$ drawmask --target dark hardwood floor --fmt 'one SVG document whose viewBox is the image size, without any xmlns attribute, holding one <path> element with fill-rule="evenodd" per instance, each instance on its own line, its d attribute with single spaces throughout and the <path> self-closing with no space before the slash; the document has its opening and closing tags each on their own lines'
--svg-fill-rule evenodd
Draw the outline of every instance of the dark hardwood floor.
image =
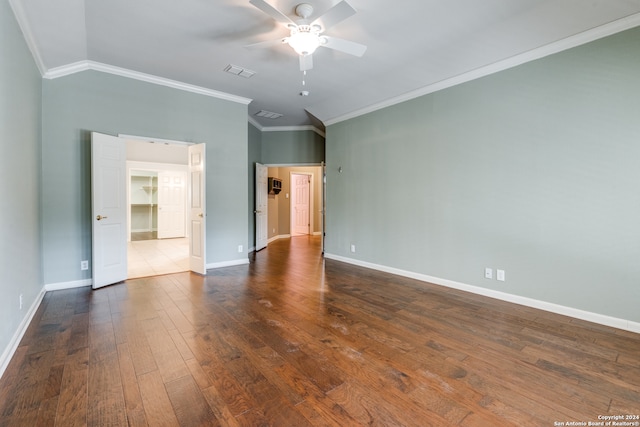
<svg viewBox="0 0 640 427">
<path fill-rule="evenodd" d="M 252 256 L 251 264 L 214 270 L 206 277 L 185 273 L 132 280 L 95 291 L 85 288 L 47 293 L 0 383 L 0 425 L 5 426 L 200 426 L 360 426 L 552 426 L 571 421 L 593 422 L 606 415 L 635 415 L 640 413 L 640 335 L 639 335 L 321 258 L 318 238 L 300 237 L 273 242 L 268 248 Z"/>
</svg>

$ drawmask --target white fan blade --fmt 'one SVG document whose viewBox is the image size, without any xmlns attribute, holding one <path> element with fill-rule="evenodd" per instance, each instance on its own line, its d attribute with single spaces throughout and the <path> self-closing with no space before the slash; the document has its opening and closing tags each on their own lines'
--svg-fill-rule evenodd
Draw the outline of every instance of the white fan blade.
<svg viewBox="0 0 640 427">
<path fill-rule="evenodd" d="M 331 8 L 326 12 L 314 21 L 312 24 L 317 24 L 321 26 L 323 32 L 329 28 L 355 14 L 356 10 L 344 0 Z"/>
<path fill-rule="evenodd" d="M 326 39 L 326 43 L 320 45 L 322 46 L 349 54 L 359 57 L 363 56 L 367 48 L 367 46 L 361 44 L 338 38 L 326 36 L 322 36 Z"/>
<path fill-rule="evenodd" d="M 255 49 L 266 48 L 283 44 L 287 43 L 286 42 L 286 38 L 281 38 L 280 39 L 270 40 L 246 45 L 243 47 L 250 49 Z"/>
<path fill-rule="evenodd" d="M 313 68 L 313 64 L 312 55 L 300 55 L 299 59 L 300 65 L 300 71 L 304 71 L 309 70 Z"/>
<path fill-rule="evenodd" d="M 277 21 L 281 23 L 286 25 L 294 23 L 291 19 L 275 8 L 265 1 L 263 0 L 250 0 L 250 3 Z"/>
</svg>

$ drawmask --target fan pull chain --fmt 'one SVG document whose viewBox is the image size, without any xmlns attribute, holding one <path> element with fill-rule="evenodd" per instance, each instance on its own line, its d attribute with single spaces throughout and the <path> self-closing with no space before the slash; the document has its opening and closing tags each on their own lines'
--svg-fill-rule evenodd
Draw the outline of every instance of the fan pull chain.
<svg viewBox="0 0 640 427">
<path fill-rule="evenodd" d="M 302 83 L 303 89 L 306 85 L 306 74 L 307 74 L 306 70 L 303 70 L 303 74 Z M 299 94 L 304 97 L 309 95 L 309 91 L 306 90 L 302 90 Z"/>
</svg>

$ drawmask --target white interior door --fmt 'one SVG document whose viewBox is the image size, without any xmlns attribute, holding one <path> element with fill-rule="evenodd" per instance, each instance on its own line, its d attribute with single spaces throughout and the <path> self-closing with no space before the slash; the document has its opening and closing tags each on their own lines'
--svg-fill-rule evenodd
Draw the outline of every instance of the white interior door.
<svg viewBox="0 0 640 427">
<path fill-rule="evenodd" d="M 255 251 L 259 251 L 267 246 L 268 236 L 268 167 L 259 163 L 256 163 L 255 203 L 256 209 L 255 211 L 256 243 Z"/>
<path fill-rule="evenodd" d="M 291 174 L 291 192 L 292 196 L 291 205 L 291 235 L 301 235 L 310 234 L 310 176 L 301 174 Z"/>
<path fill-rule="evenodd" d="M 124 140 L 117 137 L 92 132 L 91 170 L 92 178 L 92 268 L 93 280 L 92 285 L 94 289 L 125 280 L 127 276 L 127 211 L 126 188 L 126 146 Z"/>
<path fill-rule="evenodd" d="M 185 237 L 186 176 L 184 173 L 175 171 L 159 171 L 158 176 L 158 232 L 157 236 L 159 239 Z"/>
<path fill-rule="evenodd" d="M 205 144 L 198 144 L 189 146 L 189 224 L 190 243 L 189 248 L 190 266 L 190 270 L 200 274 L 206 275 L 206 237 L 206 214 L 205 209 L 206 205 L 205 196 Z"/>
</svg>

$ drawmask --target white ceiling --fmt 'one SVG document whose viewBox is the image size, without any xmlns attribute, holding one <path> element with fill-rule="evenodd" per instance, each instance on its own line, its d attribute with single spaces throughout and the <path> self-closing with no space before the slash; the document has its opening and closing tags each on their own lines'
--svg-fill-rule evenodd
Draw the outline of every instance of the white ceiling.
<svg viewBox="0 0 640 427">
<path fill-rule="evenodd" d="M 304 88 L 296 54 L 287 44 L 259 50 L 247 49 L 245 45 L 289 35 L 285 28 L 245 0 L 9 0 L 44 77 L 53 77 L 88 68 L 140 73 L 202 89 L 250 99 L 249 114 L 259 127 L 283 128 L 312 125 L 317 128 L 386 105 L 493 72 L 629 28 L 640 25 L 640 0 L 408 0 L 392 2 L 387 0 L 347 0 L 359 12 L 328 30 L 326 34 L 368 45 L 366 53 L 360 58 L 320 47 L 313 56 L 314 68 L 308 72 Z M 294 8 L 302 0 L 266 0 L 295 20 Z M 222 71 L 230 63 L 257 72 L 250 80 Z M 313 18 L 336 4 L 339 0 L 305 0 L 316 8 Z M 254 117 L 262 109 L 284 114 L 276 120 Z M 311 93 L 306 98 L 298 94 L 304 89 Z"/>
</svg>

